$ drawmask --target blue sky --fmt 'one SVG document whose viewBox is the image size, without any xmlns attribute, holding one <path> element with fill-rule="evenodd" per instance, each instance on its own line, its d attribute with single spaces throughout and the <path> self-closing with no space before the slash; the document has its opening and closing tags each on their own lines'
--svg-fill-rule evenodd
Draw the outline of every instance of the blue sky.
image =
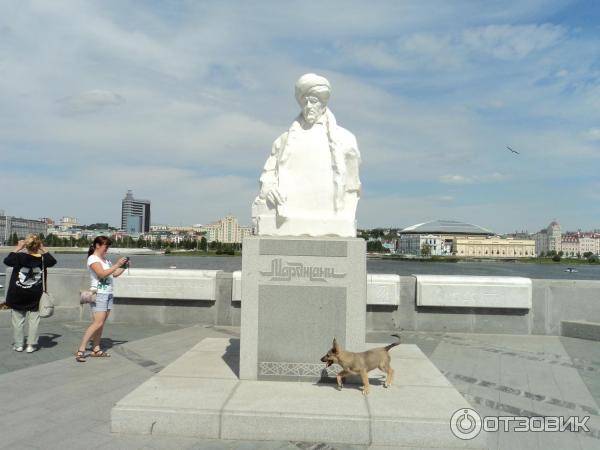
<svg viewBox="0 0 600 450">
<path fill-rule="evenodd" d="M 258 189 L 258 178 L 274 139 L 288 127 L 298 111 L 292 85 L 302 73 L 315 72 L 328 77 L 333 87 L 330 106 L 340 124 L 356 134 L 363 159 L 361 170 L 363 193 L 358 212 L 359 227 L 391 226 L 402 227 L 434 219 L 464 220 L 500 232 L 540 229 L 556 218 L 568 230 L 600 228 L 600 1 L 406 1 L 280 2 L 114 1 L 1 2 L 0 9 L 0 209 L 11 215 L 31 217 L 74 215 L 84 223 L 103 221 L 119 224 L 120 202 L 128 188 L 138 197 L 152 200 L 153 222 L 179 224 L 208 223 L 230 212 L 249 224 L 251 203 Z M 519 156 L 508 152 L 506 144 L 521 152 Z"/>
</svg>

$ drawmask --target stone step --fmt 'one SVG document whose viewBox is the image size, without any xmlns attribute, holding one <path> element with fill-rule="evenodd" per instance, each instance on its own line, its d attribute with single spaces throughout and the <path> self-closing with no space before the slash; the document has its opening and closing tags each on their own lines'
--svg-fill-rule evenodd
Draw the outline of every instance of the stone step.
<svg viewBox="0 0 600 450">
<path fill-rule="evenodd" d="M 374 370 L 370 375 L 370 394 L 363 397 L 360 385 L 348 383 L 340 392 L 332 383 L 287 382 L 283 381 L 248 381 L 239 379 L 239 339 L 207 338 L 117 403 L 111 411 L 111 430 L 118 433 L 174 435 L 217 439 L 301 441 L 400 447 L 485 448 L 485 438 L 481 435 L 472 440 L 460 440 L 450 433 L 450 418 L 454 412 L 471 406 L 415 345 L 398 345 L 390 353 L 396 374 L 393 387 L 383 388 L 384 375 Z"/>
<path fill-rule="evenodd" d="M 600 323 L 589 322 L 585 321 L 569 321 L 563 320 L 560 322 L 561 326 L 561 336 L 597 341 L 600 341 Z"/>
</svg>

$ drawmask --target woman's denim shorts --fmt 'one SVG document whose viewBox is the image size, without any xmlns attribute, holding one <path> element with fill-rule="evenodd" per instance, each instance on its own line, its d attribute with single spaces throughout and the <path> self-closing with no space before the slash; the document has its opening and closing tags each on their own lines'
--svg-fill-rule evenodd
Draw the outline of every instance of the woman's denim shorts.
<svg viewBox="0 0 600 450">
<path fill-rule="evenodd" d="M 113 306 L 113 294 L 101 293 L 97 293 L 96 298 L 96 302 L 90 304 L 93 313 L 100 312 L 106 312 L 112 310 Z"/>
</svg>

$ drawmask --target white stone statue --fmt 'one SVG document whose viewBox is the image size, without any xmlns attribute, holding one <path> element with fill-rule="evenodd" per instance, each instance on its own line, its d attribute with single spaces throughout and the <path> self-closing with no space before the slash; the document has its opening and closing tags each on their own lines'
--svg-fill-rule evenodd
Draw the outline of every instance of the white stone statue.
<svg viewBox="0 0 600 450">
<path fill-rule="evenodd" d="M 334 115 L 327 107 L 331 89 L 329 80 L 315 74 L 304 74 L 295 84 L 295 95 L 302 112 L 293 122 L 289 129 L 275 140 L 271 153 L 265 164 L 260 180 L 260 192 L 253 203 L 252 214 L 258 235 L 287 236 L 332 236 L 356 237 L 355 215 L 361 188 L 359 173 L 360 155 L 355 136 L 347 130 L 337 125 Z"/>
</svg>

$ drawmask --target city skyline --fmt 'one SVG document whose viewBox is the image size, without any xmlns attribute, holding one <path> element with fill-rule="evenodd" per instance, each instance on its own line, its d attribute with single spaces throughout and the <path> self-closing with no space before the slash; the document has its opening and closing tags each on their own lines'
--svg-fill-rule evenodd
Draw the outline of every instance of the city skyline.
<svg viewBox="0 0 600 450">
<path fill-rule="evenodd" d="M 128 234 L 127 230 L 120 227 L 105 220 L 91 223 L 80 223 L 79 218 L 62 215 L 60 221 L 52 217 L 37 218 L 14 216 L 6 215 L 18 220 L 33 221 L 40 221 L 48 224 L 48 226 L 61 227 L 87 227 L 92 225 L 105 224 L 109 227 Z M 243 228 L 251 228 L 253 226 L 240 223 L 237 217 L 231 214 L 225 214 L 224 217 L 210 220 L 205 222 L 177 223 L 170 221 L 159 223 L 150 223 L 149 228 L 149 232 L 163 229 L 196 228 L 207 228 L 216 226 L 220 223 L 229 218 L 234 219 L 237 225 Z M 488 230 L 491 236 L 506 236 L 533 235 L 545 232 L 547 228 L 557 224 L 560 229 L 560 224 L 555 217 L 548 225 L 544 226 L 537 230 L 530 230 L 524 229 L 505 232 L 497 232 L 494 230 Z M 426 223 L 420 223 L 407 226 L 393 226 L 357 227 L 358 235 L 362 231 L 379 230 L 408 231 L 415 227 L 428 224 Z M 600 228 L 596 228 L 586 229 L 579 228 L 575 229 L 563 229 L 562 235 L 573 237 L 592 235 L 596 236 L 600 235 Z M 4 211 L 0 209 L 0 217 L 6 217 Z M 442 219 L 429 222 L 449 222 L 446 220 Z M 466 225 L 478 227 L 475 223 Z M 132 234 L 140 234 L 137 231 Z"/>
<path fill-rule="evenodd" d="M 0 101 L 0 206 L 9 215 L 29 218 L 75 216 L 83 223 L 119 223 L 121 198 L 128 189 L 152 201 L 153 223 L 207 223 L 229 213 L 250 224 L 250 205 L 258 190 L 258 179 L 272 143 L 299 111 L 293 97 L 293 84 L 300 74 L 312 71 L 326 76 L 333 85 L 331 105 L 340 124 L 356 133 L 363 160 L 361 171 L 363 195 L 358 207 L 358 228 L 401 227 L 437 219 L 466 221 L 503 233 L 524 229 L 535 233 L 556 217 L 566 231 L 600 229 L 600 185 L 597 174 L 600 163 L 600 28 L 600 5 L 595 1 L 538 0 L 481 4 L 463 1 L 449 3 L 393 2 L 370 5 L 357 2 L 306 3 L 302 12 L 275 1 L 249 7 L 242 2 L 227 5 L 180 2 L 84 2 L 20 3 L 18 8 L 0 5 Z M 29 188 L 12 195 L 25 179 Z"/>
</svg>

